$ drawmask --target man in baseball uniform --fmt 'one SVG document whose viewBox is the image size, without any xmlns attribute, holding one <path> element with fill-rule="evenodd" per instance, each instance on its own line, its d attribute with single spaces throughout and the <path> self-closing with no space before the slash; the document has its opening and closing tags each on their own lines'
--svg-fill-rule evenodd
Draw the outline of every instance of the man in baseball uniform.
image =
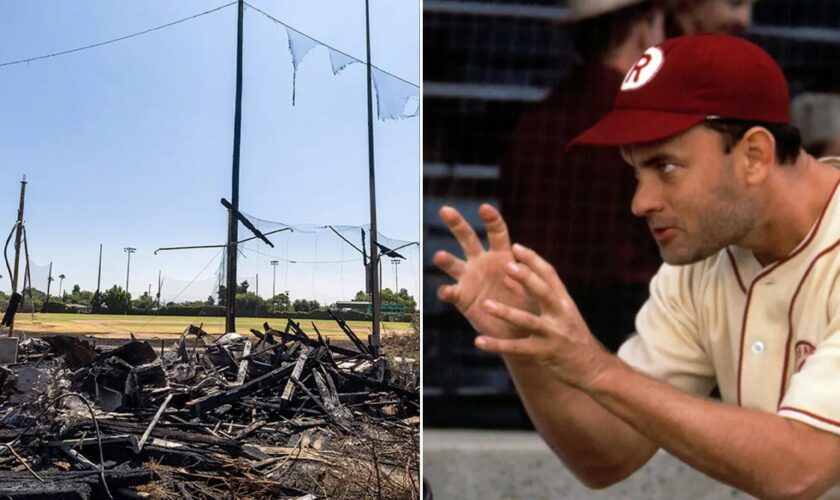
<svg viewBox="0 0 840 500">
<path fill-rule="evenodd" d="M 647 50 L 626 76 L 610 113 L 571 144 L 617 146 L 638 180 L 631 211 L 646 220 L 665 262 L 651 282 L 650 297 L 637 316 L 636 332 L 614 356 L 599 346 L 553 268 L 532 250 L 510 243 L 504 220 L 487 204 L 478 210 L 487 227 L 489 247 L 486 251 L 473 230 L 453 207 L 442 207 L 440 214 L 463 248 L 465 260 L 439 251 L 434 262 L 457 281 L 438 290 L 441 299 L 456 305 L 477 331 L 476 347 L 502 354 L 535 427 L 558 456 L 588 487 L 604 487 L 628 477 L 661 448 L 710 476 L 760 498 L 812 498 L 840 493 L 832 488 L 840 479 L 840 195 L 840 168 L 801 152 L 797 130 L 789 125 L 788 88 L 780 68 L 762 49 L 738 37 L 703 35 L 672 39 Z M 722 401 L 707 399 L 715 384 Z"/>
</svg>

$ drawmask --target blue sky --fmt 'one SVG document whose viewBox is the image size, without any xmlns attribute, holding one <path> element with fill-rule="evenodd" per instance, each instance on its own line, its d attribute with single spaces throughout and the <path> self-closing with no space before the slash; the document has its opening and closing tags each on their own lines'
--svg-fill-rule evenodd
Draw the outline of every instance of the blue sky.
<svg viewBox="0 0 840 500">
<path fill-rule="evenodd" d="M 102 288 L 125 283 L 126 245 L 138 248 L 131 261 L 131 291 L 136 297 L 156 281 L 159 268 L 171 281 L 210 280 L 218 262 L 210 262 L 216 251 L 197 251 L 152 255 L 161 246 L 222 243 L 226 230 L 226 215 L 218 200 L 230 197 L 235 77 L 236 6 L 136 38 L 74 54 L 0 68 L 0 146 L 3 181 L 0 185 L 0 227 L 4 240 L 15 218 L 21 174 L 28 177 L 26 218 L 31 260 L 41 266 L 53 261 L 53 275 L 66 274 L 65 289 L 75 283 L 94 290 L 99 243 L 103 244 Z M 240 202 L 241 210 L 264 219 L 295 223 L 361 225 L 369 221 L 365 68 L 355 63 L 334 77 L 326 48 L 311 51 L 298 69 L 296 106 L 291 105 L 292 67 L 285 28 L 246 7 Z M 45 0 L 26 2 L 0 1 L 0 63 L 95 43 L 174 21 L 227 3 L 207 0 L 120 2 L 113 0 Z M 419 241 L 419 117 L 396 121 L 374 121 L 379 231 L 393 238 Z M 360 0 L 249 0 L 254 5 L 300 31 L 362 60 L 365 56 L 364 2 Z M 419 83 L 419 0 L 371 0 L 372 64 L 411 82 Z M 296 282 L 283 283 L 295 297 L 314 293 L 323 301 L 334 300 L 363 287 L 354 275 L 344 275 L 341 290 L 295 290 Z M 261 283 L 270 283 L 267 257 L 251 260 L 239 277 L 261 272 Z M 399 282 L 417 297 L 418 278 L 401 265 Z M 385 286 L 393 286 L 392 266 L 383 266 Z M 0 291 L 11 288 L 3 268 Z M 269 286 L 261 284 L 260 294 L 268 297 Z M 319 276 L 317 281 L 328 283 L 336 277 Z"/>
</svg>

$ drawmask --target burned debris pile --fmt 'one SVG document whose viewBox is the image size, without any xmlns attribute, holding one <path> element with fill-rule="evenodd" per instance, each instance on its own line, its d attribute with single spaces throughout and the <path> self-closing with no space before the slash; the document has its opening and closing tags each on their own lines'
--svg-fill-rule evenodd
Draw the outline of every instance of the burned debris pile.
<svg viewBox="0 0 840 500">
<path fill-rule="evenodd" d="M 266 322 L 263 332 L 251 330 L 256 338 L 230 333 L 213 337 L 192 324 L 174 345 L 155 345 L 134 339 L 116 347 L 98 346 L 72 336 L 46 336 L 22 341 L 16 363 L 0 366 L 0 498 L 417 498 L 419 494 L 419 371 L 415 362 L 396 363 L 374 353 L 342 320 L 336 319 L 350 342 L 330 344 L 312 323 L 314 335 L 305 333 L 299 324 L 289 319 L 284 331 L 273 330 Z"/>
</svg>

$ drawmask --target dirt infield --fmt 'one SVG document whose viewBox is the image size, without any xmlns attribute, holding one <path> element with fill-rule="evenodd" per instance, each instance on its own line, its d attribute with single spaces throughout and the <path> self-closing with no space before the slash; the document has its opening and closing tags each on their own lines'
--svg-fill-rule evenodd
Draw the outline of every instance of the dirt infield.
<svg viewBox="0 0 840 500">
<path fill-rule="evenodd" d="M 200 325 L 208 333 L 224 333 L 224 317 L 155 316 L 40 313 L 35 314 L 19 313 L 15 319 L 15 331 L 22 331 L 26 333 L 88 334 L 103 338 L 128 338 L 131 332 L 138 338 L 162 338 L 177 337 L 190 324 Z M 295 319 L 305 332 L 315 334 L 312 324 L 314 322 L 321 334 L 331 338 L 346 338 L 336 322 L 328 320 Z M 263 331 L 263 322 L 268 322 L 271 327 L 278 330 L 285 329 L 287 319 L 275 318 L 236 318 L 237 333 L 247 334 L 251 328 Z M 364 338 L 370 333 L 371 323 L 364 321 L 348 321 L 347 323 L 356 334 Z M 411 326 L 407 323 L 383 322 L 383 333 L 399 333 L 409 331 Z"/>
</svg>

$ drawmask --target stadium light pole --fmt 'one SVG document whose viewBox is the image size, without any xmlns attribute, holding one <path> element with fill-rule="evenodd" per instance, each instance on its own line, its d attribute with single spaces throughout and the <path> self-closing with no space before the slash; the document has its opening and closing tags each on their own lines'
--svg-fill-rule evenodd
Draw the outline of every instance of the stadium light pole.
<svg viewBox="0 0 840 500">
<path fill-rule="evenodd" d="M 126 293 L 127 305 L 126 313 L 127 315 L 130 308 L 130 297 L 128 293 L 129 284 L 130 262 L 130 257 L 132 253 L 136 252 L 136 248 L 132 247 L 125 247 L 123 251 L 127 253 L 127 264 L 126 281 L 126 285 L 125 289 Z"/>
<path fill-rule="evenodd" d="M 395 294 L 399 294 L 398 279 L 398 267 L 402 260 L 395 258 L 390 260 L 393 265 L 394 265 L 395 271 L 395 291 L 394 289 Z"/>
<path fill-rule="evenodd" d="M 272 298 L 277 295 L 276 294 L 276 268 L 279 262 L 278 260 L 274 260 L 270 261 L 270 263 L 273 268 L 273 275 L 272 294 Z"/>
</svg>

